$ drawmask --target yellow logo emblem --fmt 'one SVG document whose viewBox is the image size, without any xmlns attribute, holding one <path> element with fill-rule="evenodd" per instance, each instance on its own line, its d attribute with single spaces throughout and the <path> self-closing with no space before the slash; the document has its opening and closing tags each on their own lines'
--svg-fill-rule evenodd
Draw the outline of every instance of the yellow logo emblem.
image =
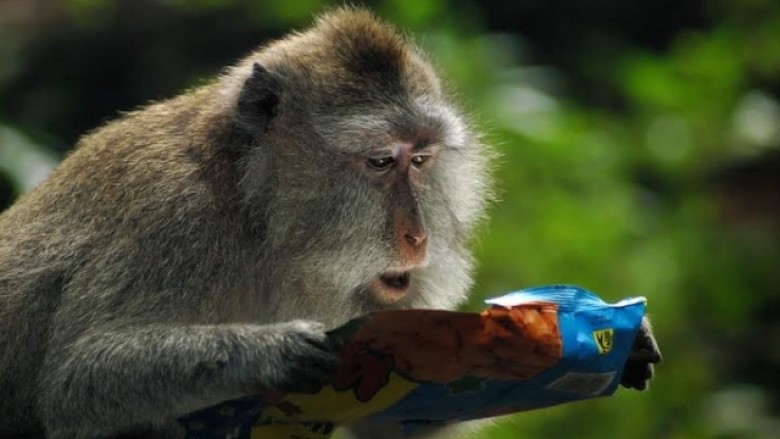
<svg viewBox="0 0 780 439">
<path fill-rule="evenodd" d="M 610 328 L 599 330 L 593 332 L 594 339 L 596 342 L 597 347 L 600 355 L 605 355 L 612 351 L 614 333 L 614 329 Z"/>
</svg>

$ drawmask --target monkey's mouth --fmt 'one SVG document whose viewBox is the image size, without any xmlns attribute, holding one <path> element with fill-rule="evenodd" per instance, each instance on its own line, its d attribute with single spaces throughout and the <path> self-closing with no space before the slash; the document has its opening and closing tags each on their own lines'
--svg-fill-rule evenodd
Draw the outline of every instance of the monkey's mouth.
<svg viewBox="0 0 780 439">
<path fill-rule="evenodd" d="M 410 290 L 411 280 L 409 271 L 401 272 L 387 272 L 377 277 L 372 283 L 372 292 L 376 299 L 382 304 L 387 305 L 397 302 L 406 296 Z"/>
<path fill-rule="evenodd" d="M 401 291 L 405 291 L 409 287 L 410 283 L 410 275 L 408 271 L 400 273 L 386 273 L 380 276 L 379 278 L 382 284 L 388 288 Z"/>
</svg>

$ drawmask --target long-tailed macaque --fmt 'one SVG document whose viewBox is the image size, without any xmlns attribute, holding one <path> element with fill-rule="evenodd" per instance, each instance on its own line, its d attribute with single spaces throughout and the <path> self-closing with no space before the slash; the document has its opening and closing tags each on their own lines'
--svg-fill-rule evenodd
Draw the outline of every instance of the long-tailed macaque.
<svg viewBox="0 0 780 439">
<path fill-rule="evenodd" d="M 472 262 L 468 244 L 488 200 L 490 152 L 452 101 L 423 53 L 364 9 L 340 8 L 321 16 L 313 27 L 258 49 L 212 82 L 177 97 L 128 114 L 83 137 L 73 152 L 41 186 L 26 194 L 0 216 L 0 432 L 5 437 L 88 439 L 110 437 L 176 437 L 176 417 L 227 399 L 259 393 L 262 389 L 305 390 L 324 381 L 338 363 L 323 331 L 377 308 L 453 308 L 463 301 L 471 285 Z M 643 388 L 659 355 L 648 326 L 625 373 L 624 385 Z M 380 436 L 363 424 L 356 434 Z"/>
</svg>

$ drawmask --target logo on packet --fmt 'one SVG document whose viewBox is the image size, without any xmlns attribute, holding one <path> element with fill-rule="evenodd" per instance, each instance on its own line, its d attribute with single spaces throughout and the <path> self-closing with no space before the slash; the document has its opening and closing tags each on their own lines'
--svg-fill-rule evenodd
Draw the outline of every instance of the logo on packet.
<svg viewBox="0 0 780 439">
<path fill-rule="evenodd" d="M 599 330 L 593 332 L 593 336 L 596 342 L 598 350 L 600 355 L 605 355 L 611 352 L 613 344 L 614 330 L 613 328 L 609 328 L 605 329 Z"/>
</svg>

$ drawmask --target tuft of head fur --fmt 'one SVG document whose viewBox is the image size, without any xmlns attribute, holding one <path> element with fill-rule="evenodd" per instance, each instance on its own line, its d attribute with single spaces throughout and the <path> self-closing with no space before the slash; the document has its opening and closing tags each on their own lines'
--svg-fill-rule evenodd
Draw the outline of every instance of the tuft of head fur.
<svg viewBox="0 0 780 439">
<path fill-rule="evenodd" d="M 232 98 L 237 95 L 250 75 L 253 63 L 259 63 L 286 80 L 294 88 L 326 95 L 331 105 L 350 104 L 348 100 L 342 98 L 351 91 L 358 91 L 361 86 L 374 88 L 372 92 L 390 96 L 407 89 L 415 92 L 439 97 L 442 93 L 440 81 L 424 54 L 391 25 L 381 21 L 369 10 L 353 7 L 340 7 L 318 17 L 313 27 L 302 32 L 293 33 L 256 51 L 230 70 L 222 81 L 224 95 Z"/>
</svg>

